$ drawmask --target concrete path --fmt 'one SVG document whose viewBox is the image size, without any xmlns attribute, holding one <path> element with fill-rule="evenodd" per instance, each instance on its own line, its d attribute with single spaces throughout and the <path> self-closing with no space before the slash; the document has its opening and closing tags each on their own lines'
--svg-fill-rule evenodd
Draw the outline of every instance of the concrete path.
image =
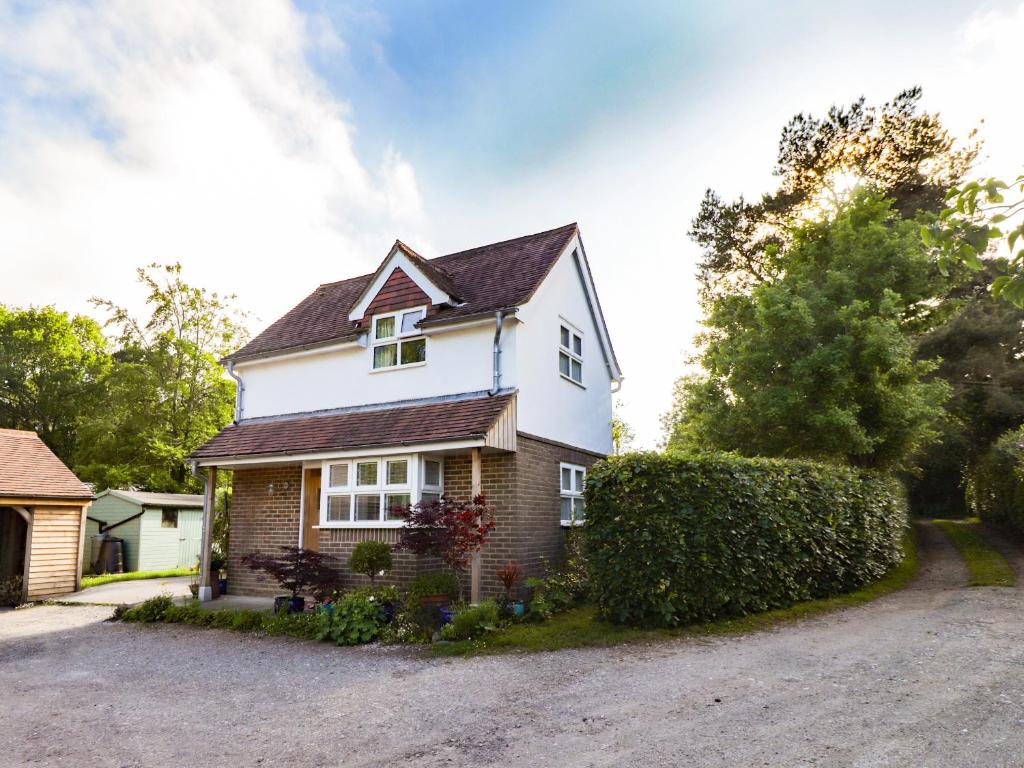
<svg viewBox="0 0 1024 768">
<path fill-rule="evenodd" d="M 936 528 L 922 527 L 921 575 L 910 587 L 873 603 L 746 636 L 466 660 L 427 660 L 406 649 L 368 647 L 351 649 L 182 626 L 136 626 L 102 621 L 110 609 L 75 606 L 40 607 L 0 614 L 0 764 L 16 766 L 404 766 L 676 766 L 699 767 L 796 766 L 952 768 L 1024 766 L 1024 589 L 967 587 L 964 565 Z"/>
<path fill-rule="evenodd" d="M 189 585 L 192 581 L 190 576 L 136 580 L 110 583 L 88 588 L 76 593 L 58 598 L 59 602 L 112 605 L 135 604 L 165 593 L 175 598 L 190 596 Z"/>
</svg>

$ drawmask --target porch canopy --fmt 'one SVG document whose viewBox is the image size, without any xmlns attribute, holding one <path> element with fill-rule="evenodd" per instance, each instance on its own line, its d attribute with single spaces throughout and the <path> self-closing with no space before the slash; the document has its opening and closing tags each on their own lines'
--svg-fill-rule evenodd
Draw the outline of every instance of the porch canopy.
<svg viewBox="0 0 1024 768">
<path fill-rule="evenodd" d="M 464 453 L 472 456 L 472 494 L 481 493 L 480 451 L 514 452 L 516 448 L 516 394 L 514 390 L 506 390 L 492 396 L 486 391 L 416 401 L 352 407 L 320 412 L 248 419 L 228 426 L 190 456 L 196 466 L 207 468 L 200 579 L 201 597 L 208 596 L 210 539 L 217 468 L 240 469 L 262 465 L 300 464 L 304 466 L 330 459 L 371 455 Z M 312 534 L 316 527 L 306 514 L 303 529 Z M 381 522 L 382 528 L 396 523 Z"/>
</svg>

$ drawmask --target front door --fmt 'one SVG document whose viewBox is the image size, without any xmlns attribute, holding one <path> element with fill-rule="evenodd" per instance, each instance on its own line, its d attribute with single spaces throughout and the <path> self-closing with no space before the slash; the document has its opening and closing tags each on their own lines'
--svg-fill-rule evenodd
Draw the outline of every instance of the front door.
<svg viewBox="0 0 1024 768">
<path fill-rule="evenodd" d="M 303 547 L 315 551 L 319 551 L 319 529 L 315 526 L 319 525 L 321 470 L 318 468 L 305 470 L 304 484 L 303 515 Z"/>
</svg>

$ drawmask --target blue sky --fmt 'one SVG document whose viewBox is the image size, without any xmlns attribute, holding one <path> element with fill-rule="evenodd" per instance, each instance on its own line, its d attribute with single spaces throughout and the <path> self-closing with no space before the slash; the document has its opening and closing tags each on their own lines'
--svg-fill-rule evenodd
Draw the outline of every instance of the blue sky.
<svg viewBox="0 0 1024 768">
<path fill-rule="evenodd" d="M 371 270 L 397 236 L 432 255 L 579 221 L 626 380 L 621 399 L 643 445 L 654 446 L 674 378 L 685 370 L 700 317 L 693 274 L 700 254 L 684 233 L 706 186 L 730 197 L 767 190 L 780 128 L 797 111 L 819 112 L 861 96 L 880 103 L 913 84 L 924 86 L 926 109 L 939 111 L 958 136 L 984 123 L 987 154 L 978 172 L 1016 173 L 1024 159 L 1018 140 L 1024 107 L 1009 93 L 1024 29 L 1021 0 L 991 2 L 733 3 L 520 2 L 263 0 L 164 3 L 117 0 L 25 4 L 0 1 L 0 220 L 1 301 L 89 311 L 88 296 L 99 294 L 136 307 L 143 299 L 133 281 L 133 267 L 152 261 L 182 260 L 189 278 L 237 295 L 259 331 L 318 284 Z"/>
</svg>

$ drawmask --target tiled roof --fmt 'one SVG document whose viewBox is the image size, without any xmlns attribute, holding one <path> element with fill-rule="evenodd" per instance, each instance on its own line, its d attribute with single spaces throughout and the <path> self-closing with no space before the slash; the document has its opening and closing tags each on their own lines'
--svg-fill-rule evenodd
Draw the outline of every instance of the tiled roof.
<svg viewBox="0 0 1024 768">
<path fill-rule="evenodd" d="M 204 501 L 202 495 L 192 494 L 164 493 L 114 489 L 110 489 L 109 492 L 120 497 L 144 506 L 160 506 L 190 508 L 202 508 Z"/>
<path fill-rule="evenodd" d="M 43 498 L 92 499 L 91 489 L 80 481 L 43 442 L 35 432 L 0 428 L 0 498 Z"/>
<path fill-rule="evenodd" d="M 485 394 L 467 399 L 448 400 L 396 407 L 245 421 L 227 427 L 191 455 L 195 459 L 334 451 L 479 438 L 485 435 L 514 395 L 508 394 L 489 397 Z"/>
<path fill-rule="evenodd" d="M 414 263 L 429 265 L 428 276 L 450 294 L 454 293 L 462 302 L 459 306 L 442 307 L 432 314 L 429 323 L 439 323 L 521 305 L 528 301 L 555 261 L 577 230 L 576 224 L 570 224 L 556 229 L 426 260 L 412 252 Z M 338 282 L 321 285 L 289 312 L 228 358 L 234 360 L 293 348 L 353 339 L 360 329 L 347 315 L 374 276 L 365 275 Z M 412 250 L 399 242 L 400 247 L 408 254 Z"/>
</svg>

